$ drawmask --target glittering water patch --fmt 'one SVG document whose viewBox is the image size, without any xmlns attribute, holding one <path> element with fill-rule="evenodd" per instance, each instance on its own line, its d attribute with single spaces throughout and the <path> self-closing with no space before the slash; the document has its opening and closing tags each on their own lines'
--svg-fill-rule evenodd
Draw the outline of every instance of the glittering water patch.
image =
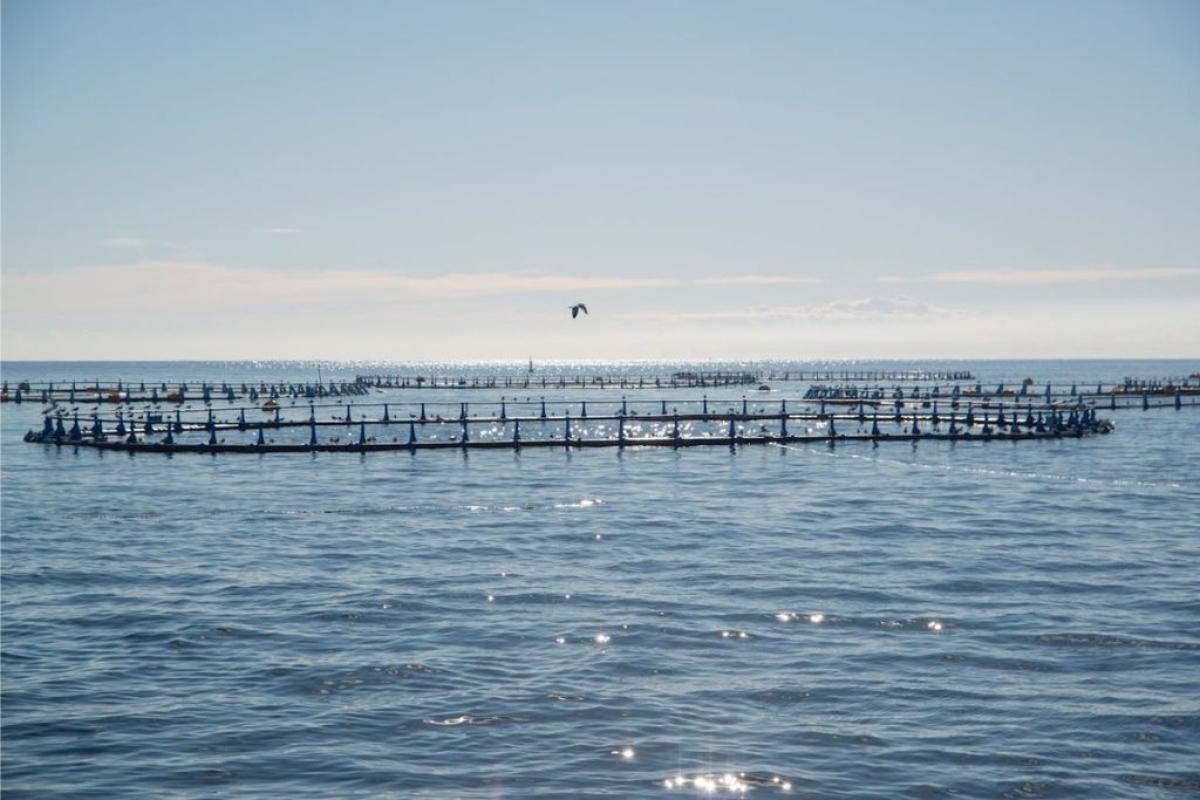
<svg viewBox="0 0 1200 800">
<path fill-rule="evenodd" d="M 680 774 L 664 779 L 661 785 L 667 789 L 674 790 L 689 789 L 706 794 L 717 794 L 744 795 L 754 790 L 774 790 L 778 792 L 790 792 L 792 788 L 792 781 L 782 776 L 767 776 L 755 775 L 743 772 L 727 772 L 723 773 L 705 773 L 689 775 Z"/>
</svg>

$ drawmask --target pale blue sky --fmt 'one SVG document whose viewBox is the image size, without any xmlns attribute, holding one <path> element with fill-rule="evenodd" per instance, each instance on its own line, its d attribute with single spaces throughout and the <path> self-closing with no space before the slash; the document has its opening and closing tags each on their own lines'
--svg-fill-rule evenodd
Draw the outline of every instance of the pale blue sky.
<svg viewBox="0 0 1200 800">
<path fill-rule="evenodd" d="M 644 358 L 1200 355 L 1200 3 L 1194 2 L 605 2 L 122 2 L 5 0 L 3 7 L 3 356 L 9 358 L 327 357 L 332 358 Z M 593 313 L 573 323 L 565 306 L 582 299 Z"/>
</svg>

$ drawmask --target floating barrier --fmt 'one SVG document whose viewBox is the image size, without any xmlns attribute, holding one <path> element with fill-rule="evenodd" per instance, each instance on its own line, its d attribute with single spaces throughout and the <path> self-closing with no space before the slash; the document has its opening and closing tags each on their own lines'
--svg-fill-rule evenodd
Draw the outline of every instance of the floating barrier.
<svg viewBox="0 0 1200 800">
<path fill-rule="evenodd" d="M 17 393 L 24 392 L 22 396 L 10 398 L 16 402 L 38 398 L 44 404 L 63 400 L 73 403 L 159 403 L 182 404 L 192 400 L 209 403 L 219 399 L 232 403 L 242 398 L 253 401 L 286 398 L 306 398 L 313 399 L 341 396 L 361 396 L 370 393 L 370 387 L 354 382 L 310 383 L 203 383 L 165 383 L 130 382 L 70 381 L 66 382 L 22 382 Z M 3 391 L 3 399 L 8 402 L 7 390 Z"/>
<path fill-rule="evenodd" d="M 129 452 L 166 453 L 228 453 L 251 454 L 323 452 L 383 452 L 390 451 L 546 448 L 661 447 L 684 448 L 704 446 L 727 446 L 802 443 L 828 443 L 944 441 L 962 442 L 1021 441 L 1072 438 L 1108 433 L 1112 428 L 1062 430 L 1057 432 L 1026 431 L 1009 433 L 996 432 L 985 426 L 983 433 L 955 432 L 806 435 L 736 435 L 696 437 L 666 436 L 629 437 L 622 429 L 617 438 L 524 439 L 407 441 L 403 443 L 362 440 L 357 443 L 269 443 L 241 444 L 210 441 L 205 444 L 184 444 L 172 441 L 148 442 L 136 439 L 132 433 L 127 440 L 98 440 L 84 438 L 73 441 L 50 440 L 50 444 Z"/>
<path fill-rule="evenodd" d="M 1002 421 L 1005 414 L 1030 419 L 1034 413 L 1063 413 L 1101 406 L 1112 410 L 1126 408 L 1178 408 L 1200 406 L 1200 396 L 1157 397 L 1152 403 L 1149 396 L 1118 398 L 1112 394 L 1100 405 L 1077 397 L 1074 401 L 1045 403 L 1041 398 L 1007 398 L 907 400 L 834 398 L 766 400 L 762 397 L 713 400 L 707 397 L 629 400 L 625 397 L 591 401 L 566 400 L 500 398 L 497 402 L 415 402 L 321 403 L 292 400 L 290 406 L 282 405 L 229 407 L 218 418 L 211 406 L 174 407 L 172 418 L 150 406 L 141 409 L 117 410 L 114 415 L 101 414 L 99 405 L 90 415 L 92 421 L 116 425 L 118 433 L 124 434 L 125 420 L 172 426 L 175 433 L 198 429 L 245 430 L 249 424 L 261 424 L 266 428 L 348 426 L 362 422 L 385 425 L 410 418 L 422 425 L 470 418 L 473 423 L 503 423 L 520 419 L 527 423 L 557 419 L 577 413 L 579 421 L 615 421 L 622 417 L 645 422 L 668 421 L 674 417 L 687 421 L 734 417 L 743 421 L 778 419 L 782 414 L 795 421 L 835 419 L 864 422 L 867 414 L 881 413 L 898 420 L 903 414 L 935 426 L 948 415 L 965 411 L 968 422 L 976 412 L 998 412 Z M 42 412 L 51 416 L 65 416 L 69 412 L 59 405 Z M 266 415 L 252 423 L 247 419 L 247 412 Z M 307 409 L 302 419 L 293 416 L 297 409 Z M 290 408 L 289 417 L 283 417 L 283 408 Z"/>
<path fill-rule="evenodd" d="M 876 381 L 883 380 L 926 381 L 969 380 L 973 377 L 969 371 L 944 372 L 916 370 L 826 370 L 822 371 L 686 371 L 663 375 L 618 375 L 540 374 L 428 375 L 377 374 L 356 376 L 356 382 L 376 388 L 393 389 L 481 390 L 486 389 L 594 389 L 699 388 L 758 384 L 770 381 Z"/>
<path fill-rule="evenodd" d="M 1085 408 L 1024 415 L 998 413 L 994 420 L 986 410 L 979 421 L 971 408 L 963 415 L 898 414 L 890 421 L 899 428 L 894 432 L 882 431 L 878 414 L 872 414 L 870 433 L 863 431 L 866 415 L 835 415 L 791 412 L 755 413 L 746 408 L 715 414 L 629 414 L 625 401 L 617 414 L 593 414 L 588 420 L 592 435 L 576 435 L 568 411 L 560 420 L 543 413 L 526 417 L 469 417 L 464 403 L 458 416 L 407 420 L 407 437 L 381 441 L 367 432 L 392 429 L 392 419 L 358 419 L 358 435 L 321 442 L 317 435 L 318 422 L 311 410 L 307 420 L 276 418 L 254 424 L 255 441 L 228 442 L 218 437 L 218 431 L 246 431 L 243 421 L 218 423 L 212 415 L 184 429 L 207 434 L 207 440 L 187 442 L 176 438 L 176 425 L 165 425 L 160 439 L 149 418 L 139 439 L 136 425 L 130 424 L 125 435 L 124 419 L 119 417 L 114 438 L 106 436 L 101 418 L 85 429 L 75 415 L 70 430 L 65 432 L 63 416 L 45 418 L 41 433 L 29 432 L 25 441 L 133 452 L 283 453 L 447 449 L 484 449 L 536 447 L 686 447 L 751 444 L 873 441 L 1017 441 L 1087 436 L 1111 432 L 1113 423 L 1098 418 L 1094 409 Z M 265 430 L 306 425 L 310 431 L 306 441 L 275 442 L 266 438 Z M 425 424 L 437 426 L 439 432 L 458 429 L 450 436 L 418 437 L 417 428 Z M 838 433 L 838 419 L 861 426 L 857 433 Z M 788 431 L 788 423 L 814 422 L 801 432 Z M 328 424 L 353 425 L 349 407 L 345 419 L 331 420 Z M 536 427 L 533 437 L 522 436 L 522 422 Z M 680 423 L 689 423 L 694 428 L 685 434 Z M 939 426 L 944 420 L 950 426 L 944 432 Z M 609 423 L 616 421 L 615 436 Z M 981 422 L 979 432 L 971 430 Z"/>
</svg>

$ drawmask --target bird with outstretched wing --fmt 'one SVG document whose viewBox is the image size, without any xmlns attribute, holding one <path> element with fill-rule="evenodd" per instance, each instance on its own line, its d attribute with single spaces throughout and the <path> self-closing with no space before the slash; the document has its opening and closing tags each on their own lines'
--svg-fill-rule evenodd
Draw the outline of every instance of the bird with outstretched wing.
<svg viewBox="0 0 1200 800">
<path fill-rule="evenodd" d="M 570 306 L 571 314 L 573 319 L 577 317 L 581 310 L 585 315 L 589 313 L 586 305 L 582 303 L 578 303 Z"/>
</svg>

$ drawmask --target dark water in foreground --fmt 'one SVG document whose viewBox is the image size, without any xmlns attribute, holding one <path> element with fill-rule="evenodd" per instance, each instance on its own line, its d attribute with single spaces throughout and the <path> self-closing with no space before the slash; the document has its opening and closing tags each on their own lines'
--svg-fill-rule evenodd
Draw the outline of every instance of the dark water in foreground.
<svg viewBox="0 0 1200 800">
<path fill-rule="evenodd" d="M 135 457 L 26 444 L 19 437 L 40 423 L 39 404 L 2 408 L 3 788 L 4 797 L 656 797 L 741 794 L 753 797 L 1187 797 L 1200 795 L 1200 419 L 1195 410 L 1117 411 L 1111 436 L 1055 442 L 711 448 L 340 455 Z M 311 379 L 312 369 L 286 365 L 152 363 L 143 365 L 4 365 L 7 381 L 88 376 Z M 1187 374 L 1200 365 L 1186 362 L 989 362 L 966 365 L 985 379 L 1090 380 Z"/>
</svg>

